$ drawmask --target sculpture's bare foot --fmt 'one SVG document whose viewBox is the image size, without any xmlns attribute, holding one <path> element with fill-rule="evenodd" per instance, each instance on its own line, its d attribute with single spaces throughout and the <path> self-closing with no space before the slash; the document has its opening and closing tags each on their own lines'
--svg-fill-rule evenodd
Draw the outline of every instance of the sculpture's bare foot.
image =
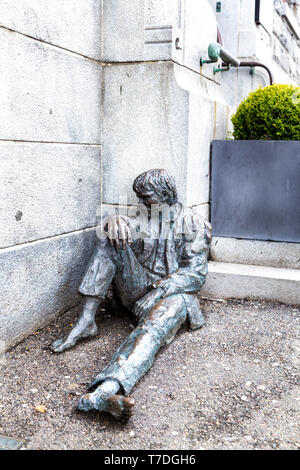
<svg viewBox="0 0 300 470">
<path fill-rule="evenodd" d="M 111 394 L 98 389 L 95 392 L 84 395 L 79 399 L 78 408 L 83 411 L 96 410 L 109 413 L 115 418 L 123 423 L 127 423 L 133 413 L 134 399 L 120 395 Z"/>
<path fill-rule="evenodd" d="M 123 423 L 126 424 L 131 417 L 133 413 L 134 399 L 120 395 L 112 395 L 108 401 L 108 412 L 117 419 Z"/>
<path fill-rule="evenodd" d="M 63 338 L 59 339 L 55 341 L 50 345 L 50 349 L 56 353 L 61 353 L 73 347 L 77 343 L 79 339 L 83 339 L 89 337 L 95 336 L 98 332 L 96 324 L 94 321 L 89 321 L 88 323 L 80 322 L 80 324 L 76 324 L 69 334 Z"/>
</svg>

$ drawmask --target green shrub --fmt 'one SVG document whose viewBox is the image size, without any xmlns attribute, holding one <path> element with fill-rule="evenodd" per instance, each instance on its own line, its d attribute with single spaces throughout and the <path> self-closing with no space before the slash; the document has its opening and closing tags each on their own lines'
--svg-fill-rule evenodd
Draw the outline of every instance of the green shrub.
<svg viewBox="0 0 300 470">
<path fill-rule="evenodd" d="M 291 85 L 284 85 L 274 84 L 250 93 L 248 97 L 240 103 L 236 113 L 232 117 L 232 121 L 234 128 L 233 135 L 235 139 L 244 140 L 300 140 L 300 87 L 296 87 Z"/>
</svg>

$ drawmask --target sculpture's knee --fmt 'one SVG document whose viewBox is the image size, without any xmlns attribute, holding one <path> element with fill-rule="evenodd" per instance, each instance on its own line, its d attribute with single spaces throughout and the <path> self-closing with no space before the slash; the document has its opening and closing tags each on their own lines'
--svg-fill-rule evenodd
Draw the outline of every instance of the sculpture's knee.
<svg viewBox="0 0 300 470">
<path fill-rule="evenodd" d="M 152 310 L 140 323 L 141 329 L 163 344 L 171 342 L 179 329 L 186 319 L 186 308 L 183 299 L 175 305 L 170 306 L 164 305 L 158 305 L 152 309 Z"/>
<path fill-rule="evenodd" d="M 154 321 L 148 320 L 150 319 L 145 319 L 145 320 L 141 322 L 141 328 L 143 332 L 150 335 L 155 338 L 161 338 L 161 337 L 164 333 L 164 328 L 162 328 L 159 324 Z"/>
</svg>

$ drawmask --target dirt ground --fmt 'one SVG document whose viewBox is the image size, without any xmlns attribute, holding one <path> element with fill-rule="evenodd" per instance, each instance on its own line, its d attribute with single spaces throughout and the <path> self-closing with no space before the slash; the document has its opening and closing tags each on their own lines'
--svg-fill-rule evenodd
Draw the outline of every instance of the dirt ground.
<svg viewBox="0 0 300 470">
<path fill-rule="evenodd" d="M 104 303 L 98 317 L 99 333 L 97 337 L 80 343 L 74 349 L 60 355 L 53 354 L 44 347 L 68 331 L 78 315 L 78 307 L 66 313 L 49 326 L 31 336 L 7 353 L 0 374 L 0 434 L 26 439 L 23 449 L 138 449 L 142 450 L 257 449 L 299 449 L 300 437 L 296 422 L 299 415 L 299 396 L 297 392 L 297 371 L 299 363 L 299 343 L 297 339 L 300 308 L 258 301 L 215 301 L 201 300 L 207 323 L 202 329 L 192 332 L 184 327 L 169 346 L 162 349 L 150 371 L 135 388 L 132 395 L 136 402 L 134 415 L 126 426 L 113 421 L 109 416 L 93 412 L 86 413 L 77 411 L 76 406 L 79 396 L 86 392 L 86 386 L 108 361 L 118 346 L 134 326 L 131 318 L 121 312 L 117 314 L 112 312 L 110 301 Z"/>
</svg>

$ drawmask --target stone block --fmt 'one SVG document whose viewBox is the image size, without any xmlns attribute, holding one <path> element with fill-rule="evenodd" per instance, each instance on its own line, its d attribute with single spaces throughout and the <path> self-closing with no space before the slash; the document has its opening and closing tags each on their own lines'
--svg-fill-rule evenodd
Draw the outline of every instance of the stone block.
<svg viewBox="0 0 300 470">
<path fill-rule="evenodd" d="M 256 30 L 247 30 L 243 31 L 240 31 L 239 35 L 238 50 L 238 57 L 241 59 L 246 57 L 255 56 L 256 52 L 257 44 L 257 40 L 259 40 L 258 34 Z"/>
<path fill-rule="evenodd" d="M 0 199 L 2 203 L 0 214 L 0 247 L 6 247 L 81 229 L 96 225 L 96 214 L 100 201 L 100 147 L 96 146 L 0 142 L 0 149 L 1 158 L 0 165 L 2 178 L 0 190 Z"/>
<path fill-rule="evenodd" d="M 172 26 L 150 26 L 145 28 L 145 39 L 144 60 L 170 60 L 172 53 Z"/>
<path fill-rule="evenodd" d="M 187 162 L 187 167 L 186 200 L 187 205 L 205 204 L 209 201 L 210 183 L 210 150 L 211 142 L 214 138 L 219 139 L 227 138 L 230 125 L 230 117 L 233 110 L 223 102 L 211 99 L 195 92 L 191 90 L 189 97 L 189 116 Z"/>
<path fill-rule="evenodd" d="M 92 251 L 95 238 L 94 230 L 88 230 L 75 234 L 54 238 L 12 248 L 0 250 L 0 265 L 1 287 L 0 310 L 0 341 L 4 341 L 6 349 L 43 326 L 51 322 L 58 313 L 66 311 L 80 301 L 80 297 L 77 292 L 83 274 Z"/>
<path fill-rule="evenodd" d="M 215 64 L 204 64 L 200 67 L 200 58 L 208 59 L 208 47 L 211 42 L 216 42 L 217 38 L 217 24 L 215 15 L 211 6 L 207 0 L 203 0 L 200 2 L 193 0 L 187 0 L 182 3 L 182 9 L 181 13 L 182 21 L 179 27 L 173 27 L 173 50 L 172 57 L 175 62 L 203 75 L 213 81 L 219 82 L 220 78 L 218 74 L 213 74 L 213 68 Z"/>
<path fill-rule="evenodd" d="M 103 17 L 102 21 L 103 35 L 103 48 L 102 61 L 107 62 L 129 62 L 172 59 L 176 62 L 206 76 L 212 80 L 219 81 L 219 77 L 213 74 L 213 69 L 212 65 L 203 66 L 200 72 L 200 56 L 206 56 L 209 43 L 216 40 L 217 36 L 216 21 L 214 14 L 207 0 L 202 0 L 200 4 L 197 0 L 167 0 L 163 2 L 156 0 L 135 0 L 129 3 L 125 0 L 116 0 L 112 2 L 103 2 Z"/>
<path fill-rule="evenodd" d="M 213 237 L 211 248 L 211 258 L 213 261 L 220 262 L 244 264 L 284 268 L 300 269 L 300 243 L 291 243 L 275 242 L 255 240 L 250 240 L 230 238 L 220 237 Z"/>
<path fill-rule="evenodd" d="M 209 271 L 206 282 L 201 290 L 201 295 L 211 298 L 232 298 L 259 299 L 285 303 L 295 305 L 300 305 L 300 271 L 297 269 L 287 269 L 271 267 L 255 266 L 230 263 L 209 262 Z"/>
<path fill-rule="evenodd" d="M 253 32 L 256 28 L 255 19 L 255 1 L 244 0 L 240 1 L 239 9 L 239 27 L 241 31 L 252 30 Z M 264 0 L 260 3 L 267 5 L 262 7 L 267 9 L 266 17 L 268 17 L 268 24 L 271 25 L 272 23 L 272 5 L 270 10 L 270 1 L 272 4 L 273 0 Z M 233 35 L 235 33 L 232 31 Z M 272 28 L 271 30 L 270 32 L 272 32 Z"/>
<path fill-rule="evenodd" d="M 0 0 L 0 25 L 10 29 L 35 38 L 95 59 L 101 60 L 101 0 L 58 0 L 25 0 Z"/>
<path fill-rule="evenodd" d="M 163 2 L 156 0 L 134 0 L 130 2 L 126 0 L 115 0 L 112 2 L 103 2 L 102 12 L 103 16 L 102 20 L 103 40 L 102 60 L 106 62 L 127 62 L 153 60 L 170 60 L 172 56 L 172 33 L 173 25 L 177 23 L 180 12 L 181 0 L 166 0 Z"/>
<path fill-rule="evenodd" d="M 282 3 L 280 12 L 283 18 L 289 27 L 296 39 L 299 40 L 300 38 L 300 27 L 298 22 L 292 11 L 288 5 L 287 4 L 283 4 Z"/>
<path fill-rule="evenodd" d="M 273 53 L 272 40 L 271 36 L 267 32 L 261 25 L 258 25 L 256 32 L 256 40 L 255 51 L 251 55 L 255 55 L 256 59 L 261 62 L 268 64 L 271 66 Z M 250 43 L 250 37 L 249 40 Z"/>
<path fill-rule="evenodd" d="M 143 60 L 144 44 L 144 0 L 134 0 L 130 2 L 126 0 L 115 0 L 111 1 L 104 1 L 102 4 L 102 39 L 103 43 L 102 60 L 106 62 L 122 62 Z"/>
<path fill-rule="evenodd" d="M 187 130 L 188 134 L 187 172 L 186 193 L 186 205 L 192 205 L 203 204 L 209 202 L 209 192 L 210 178 L 209 174 L 210 160 L 210 147 L 215 125 L 215 114 L 214 114 L 216 103 L 206 98 L 194 94 L 190 94 L 189 119 L 189 126 Z"/>
<path fill-rule="evenodd" d="M 184 198 L 186 188 L 185 183 L 187 146 L 188 140 L 188 114 L 189 100 L 188 93 L 177 86 L 174 75 L 172 63 L 167 62 L 158 64 L 148 64 L 116 65 L 105 68 L 103 152 L 103 202 L 113 204 L 118 203 L 120 196 L 127 197 L 129 205 L 138 202 L 132 192 L 132 183 L 134 178 L 141 173 L 151 168 L 164 168 L 172 173 L 178 183 L 180 196 Z"/>
<path fill-rule="evenodd" d="M 216 15 L 217 20 L 222 34 L 223 44 L 226 49 L 234 56 L 238 56 L 238 38 L 237 31 L 239 31 L 240 17 L 239 12 L 241 0 L 222 1 L 222 5 L 221 12 L 217 13 L 216 10 L 216 0 L 208 0 L 211 6 Z"/>
<path fill-rule="evenodd" d="M 182 0 L 165 0 L 162 3 L 161 0 L 145 0 L 145 5 L 144 9 L 145 25 L 147 26 L 175 24 L 180 20 L 181 8 Z"/>
<path fill-rule="evenodd" d="M 218 108 L 219 123 L 215 125 L 215 108 L 216 104 L 211 100 L 219 98 L 220 86 L 182 67 L 175 65 L 177 71 L 174 75 L 174 65 L 170 62 L 163 63 L 114 65 L 105 68 L 103 152 L 103 184 L 104 192 L 103 199 L 105 203 L 116 204 L 121 195 L 128 199 L 122 203 L 134 204 L 137 202 L 131 188 L 133 179 L 142 172 L 155 167 L 164 168 L 172 173 L 177 181 L 180 197 L 188 205 L 206 204 L 209 199 L 209 166 L 210 144 L 215 128 L 220 137 L 222 133 L 220 114 L 225 113 L 223 129 L 225 138 L 228 109 L 225 105 Z"/>
<path fill-rule="evenodd" d="M 162 2 L 159 0 L 145 0 L 144 15 L 144 23 L 145 27 L 144 36 L 144 60 L 167 60 L 172 58 L 172 44 L 173 36 L 172 34 L 174 26 L 178 25 L 181 19 L 181 0 L 166 0 Z"/>
<path fill-rule="evenodd" d="M 1 122 L 0 139 L 6 140 L 44 141 L 53 142 L 100 143 L 101 109 L 101 66 L 97 63 L 15 33 L 0 28 L 0 50 L 2 65 L 2 70 L 0 82 L 0 118 Z"/>
</svg>

